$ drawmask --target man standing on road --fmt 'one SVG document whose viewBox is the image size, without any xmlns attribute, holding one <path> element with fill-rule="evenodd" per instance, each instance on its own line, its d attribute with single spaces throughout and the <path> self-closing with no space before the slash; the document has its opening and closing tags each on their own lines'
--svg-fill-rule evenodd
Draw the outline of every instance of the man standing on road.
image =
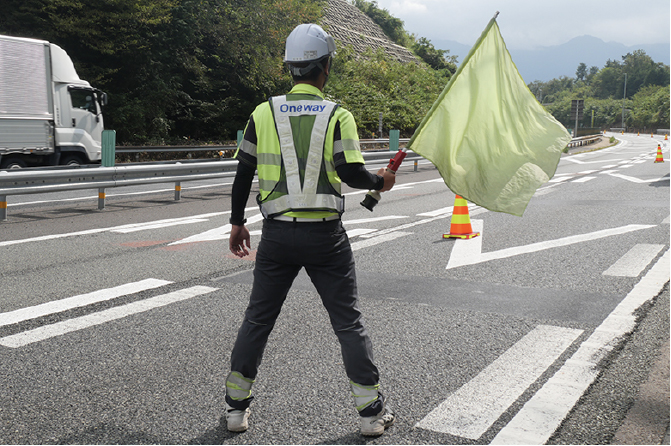
<svg viewBox="0 0 671 446">
<path fill-rule="evenodd" d="M 287 95 L 275 97 L 257 107 L 250 117 L 241 143 L 235 155 L 239 162 L 232 192 L 231 233 L 229 243 L 231 252 L 240 258 L 249 254 L 250 234 L 245 225 L 244 213 L 255 171 L 258 170 L 259 190 L 257 200 L 264 218 L 262 235 L 256 257 L 253 286 L 248 307 L 231 355 L 231 371 L 226 380 L 226 416 L 228 430 L 236 432 L 247 431 L 252 395 L 251 388 L 256 377 L 266 343 L 294 279 L 303 266 L 319 293 L 340 343 L 345 367 L 361 422 L 361 434 L 368 436 L 381 435 L 394 421 L 394 415 L 385 405 L 384 397 L 379 391 L 379 373 L 373 359 L 372 345 L 358 308 L 355 269 L 352 250 L 340 218 L 344 210 L 344 198 L 341 194 L 341 181 L 357 189 L 391 190 L 395 182 L 394 172 L 381 168 L 376 176 L 366 171 L 360 150 L 356 124 L 351 113 L 334 103 L 324 100 L 323 89 L 330 72 L 336 42 L 319 25 L 302 23 L 287 37 L 285 59 L 296 85 Z"/>
</svg>

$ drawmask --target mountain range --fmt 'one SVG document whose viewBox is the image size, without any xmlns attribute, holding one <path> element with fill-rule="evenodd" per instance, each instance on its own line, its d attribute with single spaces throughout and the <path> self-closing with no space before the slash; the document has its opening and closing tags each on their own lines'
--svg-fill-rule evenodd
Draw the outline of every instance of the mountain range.
<svg viewBox="0 0 671 446">
<path fill-rule="evenodd" d="M 642 48 L 654 61 L 670 65 L 670 44 L 646 44 L 630 46 L 614 42 L 606 42 L 593 36 L 585 35 L 571 39 L 566 44 L 546 47 L 539 47 L 531 50 L 509 49 L 510 54 L 525 82 L 529 83 L 537 80 L 546 81 L 563 76 L 574 77 L 579 63 L 585 63 L 588 69 L 593 66 L 603 68 L 608 60 L 622 61 L 622 56 Z M 449 55 L 456 55 L 460 64 L 468 54 L 471 47 L 454 41 L 444 40 L 436 40 L 431 42 L 437 49 L 450 50 Z"/>
</svg>

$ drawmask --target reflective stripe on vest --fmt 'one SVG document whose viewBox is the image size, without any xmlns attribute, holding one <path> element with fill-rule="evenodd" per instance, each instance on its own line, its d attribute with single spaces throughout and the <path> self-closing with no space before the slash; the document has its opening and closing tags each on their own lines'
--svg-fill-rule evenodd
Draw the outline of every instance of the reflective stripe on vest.
<svg viewBox="0 0 671 446">
<path fill-rule="evenodd" d="M 262 214 L 266 217 L 277 215 L 290 211 L 310 211 L 323 210 L 344 213 L 344 202 L 342 197 L 332 194 L 318 194 L 317 189 L 323 158 L 324 144 L 331 115 L 338 104 L 328 101 L 287 101 L 286 96 L 272 97 L 271 102 L 285 171 L 288 194 L 260 203 Z M 306 116 L 305 115 L 315 116 L 315 121 L 311 133 L 310 142 L 303 183 L 301 188 L 300 167 L 294 143 L 294 139 L 290 121 L 290 117 Z"/>
</svg>

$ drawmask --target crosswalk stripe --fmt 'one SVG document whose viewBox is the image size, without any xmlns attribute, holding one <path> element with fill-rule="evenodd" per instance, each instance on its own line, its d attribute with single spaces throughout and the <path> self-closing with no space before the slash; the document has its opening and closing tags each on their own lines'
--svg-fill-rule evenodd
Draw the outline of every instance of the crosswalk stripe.
<svg viewBox="0 0 671 446">
<path fill-rule="evenodd" d="M 87 315 L 40 327 L 13 335 L 0 338 L 0 345 L 12 348 L 16 348 L 97 325 L 153 309 L 215 291 L 218 289 L 204 286 L 196 286 L 161 295 L 148 299 L 134 302 Z"/>
<path fill-rule="evenodd" d="M 476 440 L 481 437 L 522 394 L 530 385 L 534 383 L 581 334 L 582 330 L 551 326 L 540 325 L 526 335 L 473 379 L 459 389 L 417 424 L 416 427 Z"/>
<path fill-rule="evenodd" d="M 135 282 L 126 284 L 111 288 L 99 290 L 89 293 L 75 296 L 61 300 L 53 301 L 0 314 L 0 327 L 13 324 L 51 314 L 53 314 L 88 305 L 113 299 L 122 296 L 160 287 L 173 282 L 151 278 Z"/>
<path fill-rule="evenodd" d="M 636 244 L 630 250 L 602 274 L 604 275 L 626 277 L 637 277 L 664 247 L 664 245 L 646 244 Z"/>
</svg>

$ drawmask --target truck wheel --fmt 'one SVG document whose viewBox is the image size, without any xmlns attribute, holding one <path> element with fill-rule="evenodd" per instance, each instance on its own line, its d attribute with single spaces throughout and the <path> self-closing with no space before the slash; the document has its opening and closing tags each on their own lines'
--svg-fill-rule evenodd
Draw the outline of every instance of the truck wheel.
<svg viewBox="0 0 671 446">
<path fill-rule="evenodd" d="M 70 154 L 66 155 L 62 155 L 60 160 L 60 164 L 63 165 L 78 166 L 82 165 L 82 160 L 78 155 L 74 154 Z"/>
<path fill-rule="evenodd" d="M 3 158 L 0 164 L 0 169 L 18 169 L 25 168 L 26 164 L 24 160 L 18 157 L 9 157 L 7 158 Z"/>
</svg>

